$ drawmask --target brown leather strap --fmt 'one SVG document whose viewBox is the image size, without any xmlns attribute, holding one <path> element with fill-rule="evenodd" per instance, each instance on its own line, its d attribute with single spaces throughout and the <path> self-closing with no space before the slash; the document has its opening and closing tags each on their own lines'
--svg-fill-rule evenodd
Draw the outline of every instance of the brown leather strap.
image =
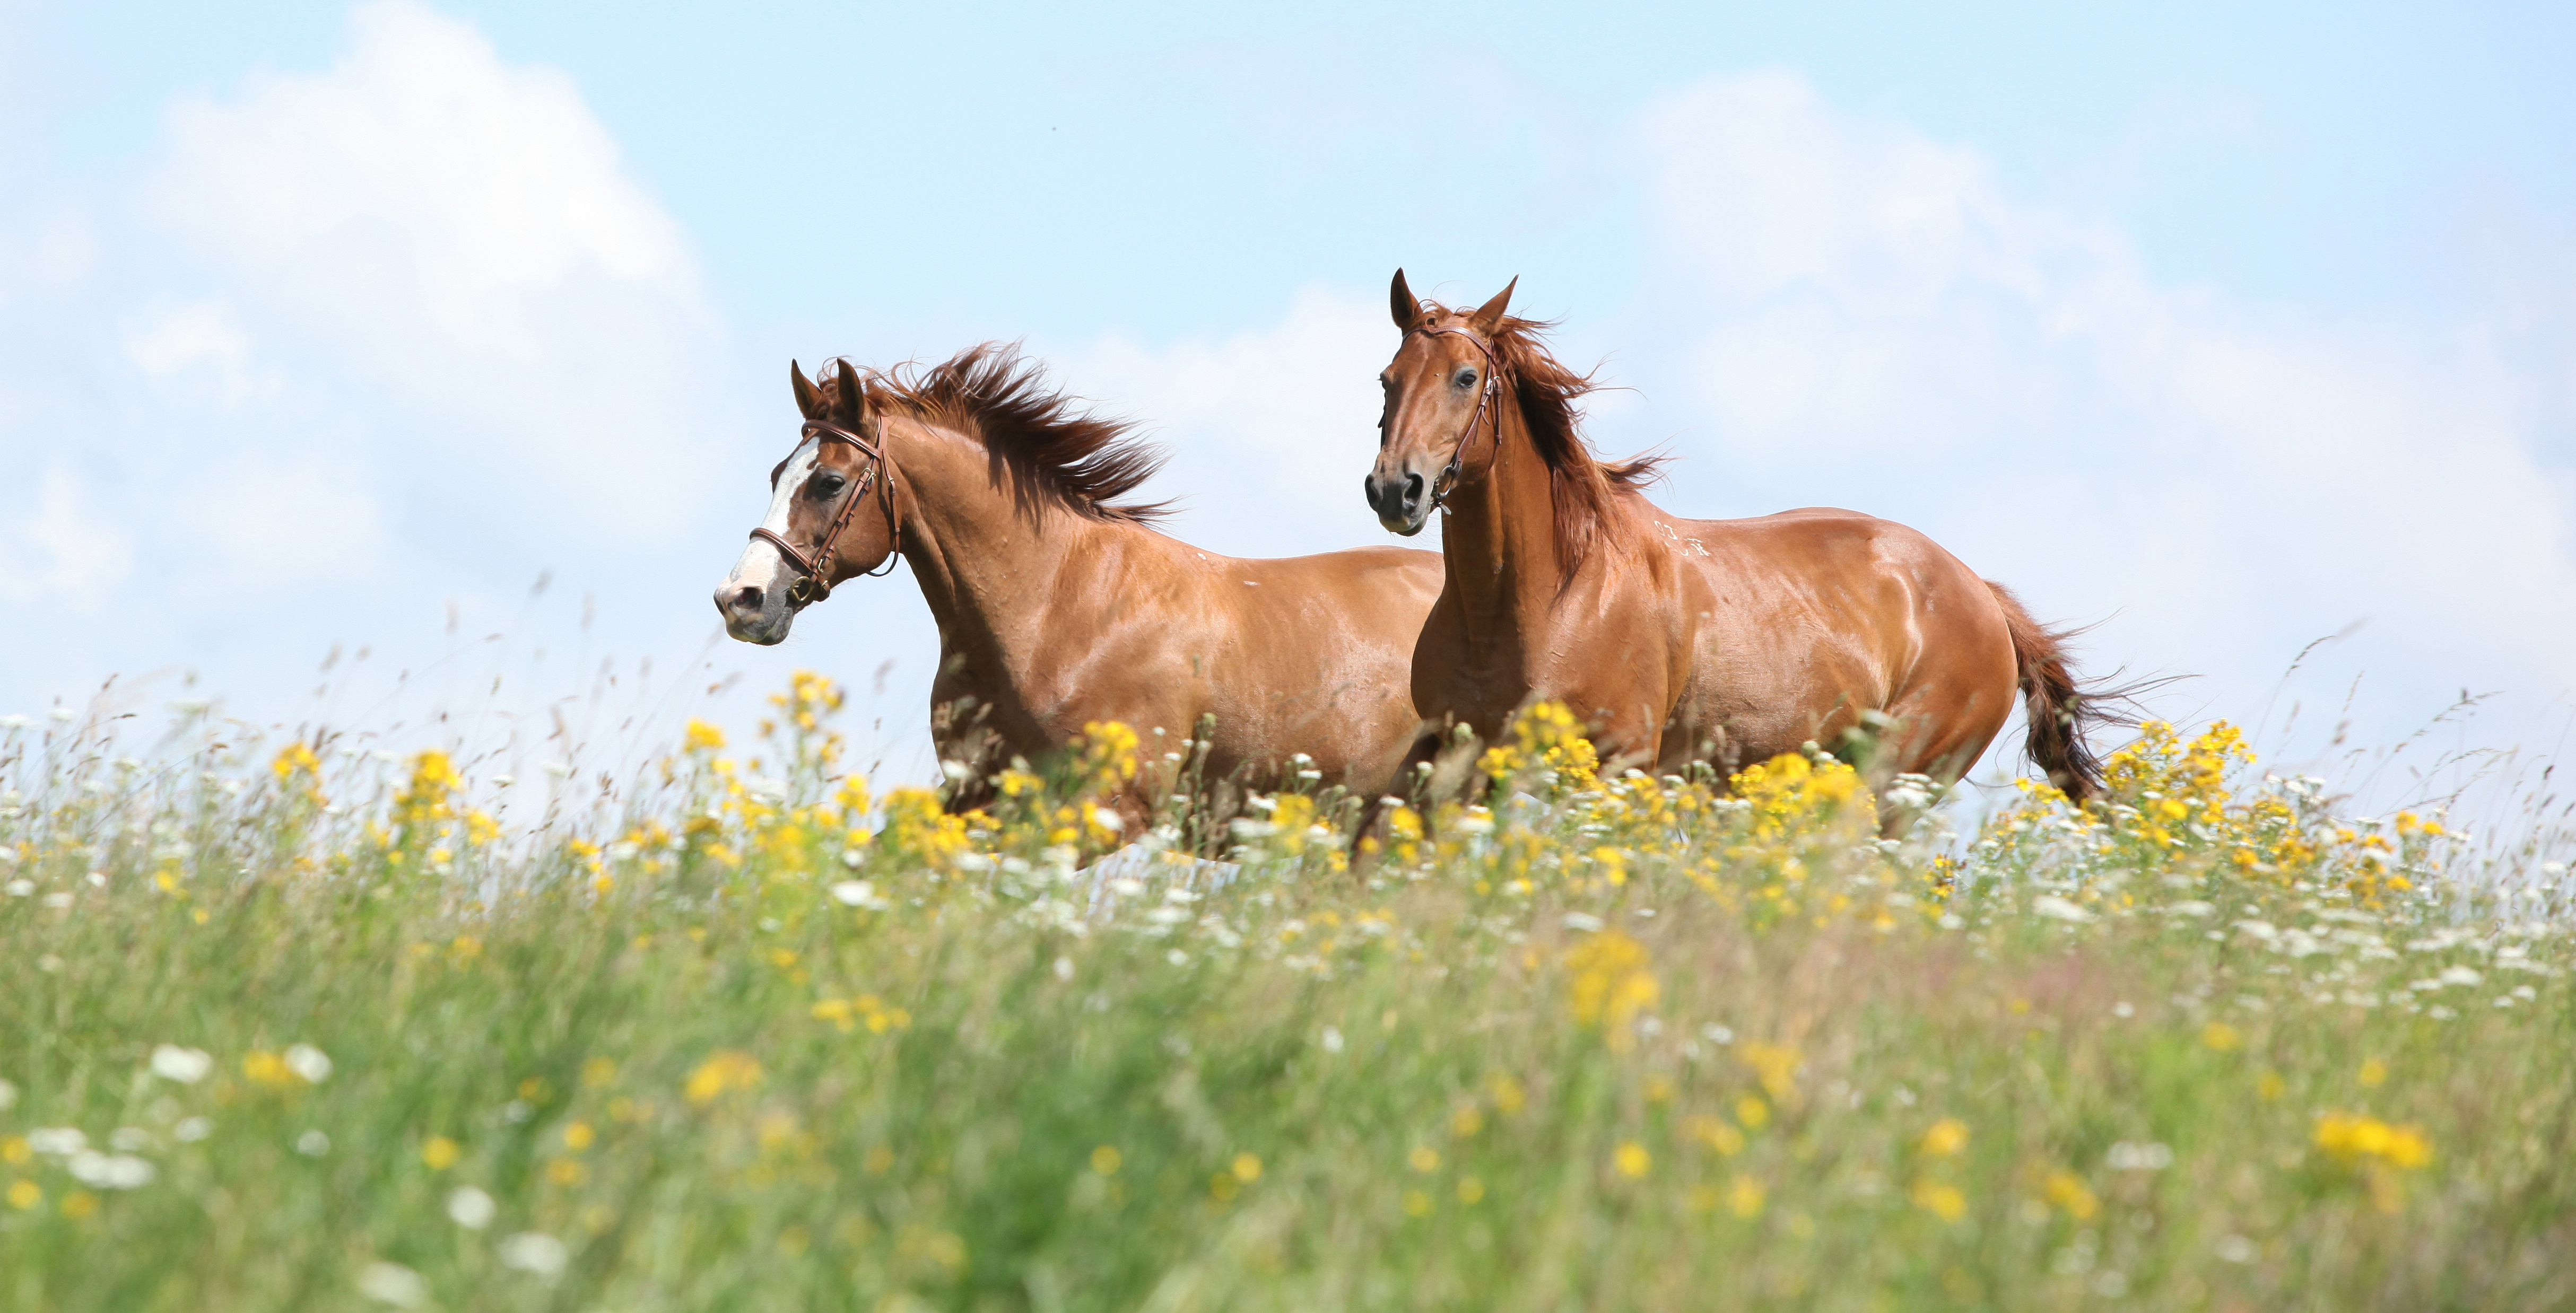
<svg viewBox="0 0 2576 1313">
<path fill-rule="evenodd" d="M 819 442 L 835 441 L 849 444 L 870 459 L 856 486 L 843 494 L 841 504 L 823 536 L 808 555 L 765 526 L 751 529 L 749 538 L 769 542 L 800 576 L 789 588 L 790 601 L 800 607 L 827 599 L 833 588 L 827 573 L 835 559 L 834 548 L 857 508 L 874 488 L 883 506 L 889 533 L 889 551 L 883 566 L 861 577 L 874 577 L 891 572 L 900 550 L 900 524 L 894 504 L 891 464 L 884 448 L 884 419 L 878 419 L 878 440 L 872 443 L 856 432 L 825 421 L 809 420 L 802 426 L 801 437 Z"/>
<path fill-rule="evenodd" d="M 1431 490 L 1431 511 L 1441 510 L 1446 497 L 1454 488 L 1465 455 L 1485 417 L 1489 406 L 1499 394 L 1501 371 L 1491 347 L 1474 333 L 1461 326 L 1446 326 L 1438 328 L 1412 330 L 1428 336 L 1451 335 L 1462 337 L 1478 350 L 1486 362 L 1487 369 L 1477 408 L 1453 449 L 1452 456 Z M 1499 447 L 1500 412 L 1496 407 L 1494 419 L 1495 443 Z"/>
</svg>

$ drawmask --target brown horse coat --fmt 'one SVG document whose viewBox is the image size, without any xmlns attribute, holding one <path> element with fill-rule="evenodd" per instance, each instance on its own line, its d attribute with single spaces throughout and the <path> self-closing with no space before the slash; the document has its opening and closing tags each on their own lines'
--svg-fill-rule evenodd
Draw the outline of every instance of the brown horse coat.
<svg viewBox="0 0 2576 1313">
<path fill-rule="evenodd" d="M 2074 691 L 2053 635 L 2028 619 L 2015 601 L 1916 530 L 1853 512 L 1812 507 L 1754 519 L 1706 521 L 1670 516 L 1640 494 L 1656 463 L 1600 464 L 1581 441 L 1573 402 L 1593 386 L 1549 357 L 1533 323 L 1505 316 L 1510 289 L 1473 313 L 1415 301 L 1398 271 L 1392 291 L 1394 320 L 1406 335 L 1388 370 L 1380 455 L 1368 483 L 1371 502 L 1391 531 L 1417 533 L 1434 508 L 1442 509 L 1446 581 L 1413 656 L 1410 685 L 1417 710 L 1434 727 L 1461 723 L 1488 740 L 1503 732 L 1516 709 L 1535 698 L 1559 699 L 1590 722 L 1603 758 L 1668 771 L 1697 760 L 1731 771 L 1812 742 L 1835 748 L 1856 728 L 1876 738 L 1876 768 L 1953 779 L 1974 764 L 2006 720 L 2017 688 L 2028 697 L 2034 755 L 2055 781 L 2079 799 L 2094 789 L 2095 766 L 2073 729 Z"/>
<path fill-rule="evenodd" d="M 820 388 L 792 370 L 803 415 L 880 443 L 891 488 L 891 514 L 860 505 L 826 563 L 834 583 L 874 568 L 899 549 L 917 579 L 941 633 L 941 666 L 933 690 L 933 737 L 943 761 L 963 764 L 967 777 L 952 801 L 970 806 L 984 781 L 1016 755 L 1038 761 L 1097 721 L 1120 721 L 1172 752 L 1212 716 L 1207 776 L 1276 777 L 1292 754 L 1306 753 L 1326 781 L 1374 793 L 1393 780 L 1417 725 L 1404 689 L 1413 641 L 1441 584 L 1438 555 L 1383 546 L 1286 559 L 1236 559 L 1200 550 L 1149 527 L 1162 508 L 1122 502 L 1159 463 L 1124 425 L 1081 414 L 1029 364 L 988 345 L 918 373 L 862 376 L 847 363 Z M 770 528 L 809 555 L 849 495 L 877 495 L 863 448 L 809 438 L 778 470 Z M 794 570 L 775 547 L 755 538 L 715 597 L 732 635 L 772 644 L 786 637 L 799 606 L 787 595 Z"/>
</svg>

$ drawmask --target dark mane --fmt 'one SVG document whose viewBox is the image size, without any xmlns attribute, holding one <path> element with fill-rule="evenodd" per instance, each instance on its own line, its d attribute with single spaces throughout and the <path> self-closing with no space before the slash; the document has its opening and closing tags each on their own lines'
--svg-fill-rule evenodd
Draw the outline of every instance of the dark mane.
<svg viewBox="0 0 2576 1313">
<path fill-rule="evenodd" d="M 1544 340 L 1551 323 L 1506 316 L 1491 342 L 1500 354 L 1531 440 L 1551 476 L 1551 499 L 1562 567 L 1568 578 L 1597 545 L 1620 546 L 1618 539 L 1605 533 L 1611 508 L 1621 499 L 1637 496 L 1660 476 L 1667 457 L 1650 454 L 1610 463 L 1595 457 L 1582 435 L 1579 399 L 1601 388 L 1593 373 L 1577 374 L 1555 359 Z M 1434 314 L 1457 314 L 1435 304 Z"/>
<path fill-rule="evenodd" d="M 908 363 L 887 371 L 865 370 L 869 401 L 889 405 L 918 419 L 944 423 L 979 441 L 989 454 L 997 484 L 1007 479 L 1019 509 L 1030 513 L 1046 501 L 1093 520 L 1149 525 L 1174 511 L 1169 502 L 1123 502 L 1160 468 L 1166 454 L 1135 436 L 1133 423 L 1092 414 L 1084 401 L 1050 385 L 1040 364 L 1022 357 L 1014 345 L 987 342 L 931 367 Z M 834 375 L 822 384 L 829 403 L 836 406 L 840 372 L 824 371 Z"/>
</svg>

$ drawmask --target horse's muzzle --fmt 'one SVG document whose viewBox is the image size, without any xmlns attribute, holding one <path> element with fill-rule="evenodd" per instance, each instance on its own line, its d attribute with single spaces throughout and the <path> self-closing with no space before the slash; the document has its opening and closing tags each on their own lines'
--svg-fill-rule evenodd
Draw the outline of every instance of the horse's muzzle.
<svg viewBox="0 0 2576 1313">
<path fill-rule="evenodd" d="M 756 584 L 737 584 L 729 582 L 717 590 L 714 599 L 730 637 L 765 646 L 782 642 L 791 628 L 795 607 L 778 605 L 781 599 L 771 597 L 768 591 Z"/>
<path fill-rule="evenodd" d="M 1374 473 L 1364 477 L 1364 490 L 1367 501 L 1387 530 L 1405 536 L 1418 535 L 1427 520 L 1427 509 L 1425 505 L 1426 483 L 1420 474 L 1408 472 L 1383 478 Z"/>
</svg>

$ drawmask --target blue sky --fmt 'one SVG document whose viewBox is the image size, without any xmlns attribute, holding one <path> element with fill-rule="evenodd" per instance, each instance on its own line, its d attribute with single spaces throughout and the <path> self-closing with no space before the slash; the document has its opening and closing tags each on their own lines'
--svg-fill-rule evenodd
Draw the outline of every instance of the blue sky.
<svg viewBox="0 0 2576 1313">
<path fill-rule="evenodd" d="M 1844 112 L 1895 120 L 1986 154 L 2017 196 L 2112 215 L 2132 234 L 2159 279 L 2319 307 L 2457 303 L 2462 232 L 2496 206 L 2564 217 L 2576 195 L 2576 118 L 2562 72 L 2576 44 L 2576 13 L 2548 5 L 2161 6 L 1646 6 L 1588 19 L 1488 6 L 1125 7 L 1096 15 L 1058 7 L 776 5 L 751 13 L 682 5 L 443 5 L 490 36 L 505 59 L 569 71 L 638 174 L 688 227 L 729 310 L 763 319 L 811 314 L 814 300 L 913 301 L 1044 330 L 1223 331 L 1236 311 L 1210 285 L 1275 286 L 1328 277 L 1339 261 L 1387 262 L 1381 247 L 1442 246 L 1469 263 L 1514 267 L 1562 237 L 1616 248 L 1624 208 L 1615 183 L 1557 196 L 1547 183 L 1603 178 L 1580 158 L 1645 102 L 1713 74 L 1789 68 Z M 12 149 L 42 177 L 110 182 L 153 147 L 172 97 L 232 94 L 253 70 L 317 70 L 345 46 L 345 4 L 175 6 L 14 4 Z M 920 253 L 910 275 L 812 268 L 864 211 L 874 243 Z M 1539 212 L 1486 236 L 1458 210 L 1470 177 Z M 853 152 L 951 200 L 885 196 L 824 164 L 830 151 Z M 1132 242 L 1169 256 L 1161 265 L 1071 257 Z M 983 241 L 1012 241 L 1019 259 L 957 260 Z M 1597 271 L 1603 255 L 1567 253 L 1570 267 Z"/>
<path fill-rule="evenodd" d="M 2338 708 L 2356 674 L 2355 740 L 2395 743 L 2466 688 L 2506 694 L 2459 743 L 2554 751 L 2575 682 L 2576 232 L 2576 15 L 2551 6 L 1691 6 L 1583 18 L 1486 6 L 1286 9 L 555 5 L 0 5 L 0 371 L 0 599 L 39 640 L 0 647 L 0 711 L 81 696 L 109 672 L 197 672 L 246 716 L 308 715 L 309 672 L 335 642 L 422 669 L 487 632 L 509 637 L 441 665 L 455 707 L 500 663 L 540 702 L 610 657 L 771 685 L 802 663 L 866 686 L 890 761 L 915 761 L 932 638 L 904 579 L 837 596 L 779 653 L 714 643 L 710 590 L 761 506 L 760 476 L 791 437 L 784 359 L 938 357 L 984 337 L 1026 338 L 1074 389 L 1148 422 L 1177 452 L 1162 489 L 1190 500 L 1181 536 L 1251 555 L 1374 541 L 1359 497 L 1392 267 L 1430 294 L 1477 300 L 1518 274 L 1524 310 L 1563 320 L 1565 349 L 1632 385 L 1595 413 L 1600 446 L 1670 445 L 1686 461 L 1661 498 L 1695 515 L 1846 504 L 1915 523 L 2055 617 L 2094 620 L 2097 665 L 2201 673 L 2171 713 L 2279 719 L 2278 674 L 2309 639 L 2362 627 L 2315 659 L 2287 700 Z"/>
</svg>

